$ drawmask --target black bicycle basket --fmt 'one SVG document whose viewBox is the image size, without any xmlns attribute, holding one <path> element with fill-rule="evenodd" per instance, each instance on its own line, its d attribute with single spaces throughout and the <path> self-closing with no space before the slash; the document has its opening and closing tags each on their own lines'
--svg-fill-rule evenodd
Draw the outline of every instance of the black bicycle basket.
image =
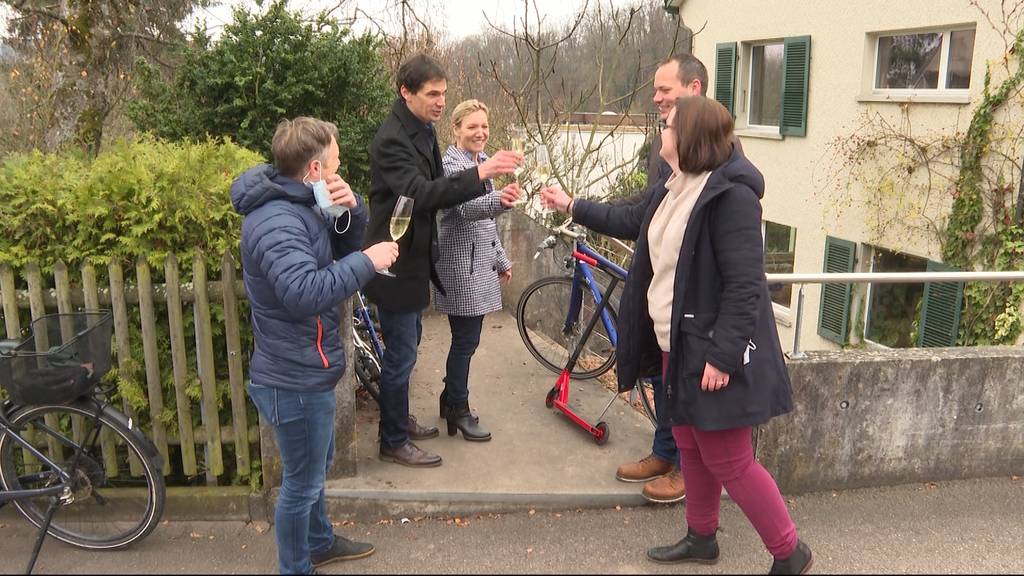
<svg viewBox="0 0 1024 576">
<path fill-rule="evenodd" d="M 28 335 L 9 353 L 0 353 L 0 384 L 13 402 L 20 405 L 61 404 L 68 403 L 91 392 L 111 368 L 112 315 L 109 310 L 44 315 L 33 321 L 28 330 Z"/>
</svg>

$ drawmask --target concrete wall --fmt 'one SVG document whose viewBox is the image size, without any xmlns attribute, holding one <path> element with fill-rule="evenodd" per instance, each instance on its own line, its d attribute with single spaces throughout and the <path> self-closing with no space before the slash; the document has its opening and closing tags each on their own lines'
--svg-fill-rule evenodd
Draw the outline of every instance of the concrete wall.
<svg viewBox="0 0 1024 576">
<path fill-rule="evenodd" d="M 552 233 L 551 229 L 527 217 L 518 208 L 496 219 L 499 237 L 508 256 L 513 263 L 513 280 L 502 288 L 503 305 L 508 312 L 514 315 L 518 301 L 524 289 L 536 280 L 547 276 L 567 274 L 571 272 L 564 267 L 564 259 L 570 252 L 569 245 L 560 242 L 551 250 L 544 250 L 537 259 L 533 259 L 538 245 Z"/>
<path fill-rule="evenodd" d="M 773 420 L 757 432 L 757 457 L 776 478 L 784 492 L 801 492 L 1019 474 L 1024 473 L 1024 349 L 1017 347 L 980 347 L 877 351 L 851 350 L 809 353 L 806 359 L 789 361 L 796 408 L 793 413 Z"/>
</svg>

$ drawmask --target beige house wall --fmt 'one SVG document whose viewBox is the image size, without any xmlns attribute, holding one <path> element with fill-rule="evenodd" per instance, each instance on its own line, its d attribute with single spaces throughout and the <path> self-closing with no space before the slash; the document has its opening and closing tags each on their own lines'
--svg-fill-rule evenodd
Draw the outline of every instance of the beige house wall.
<svg viewBox="0 0 1024 576">
<path fill-rule="evenodd" d="M 911 214 L 880 231 L 873 224 L 875 216 L 863 205 L 864 193 L 841 194 L 830 179 L 835 167 L 829 146 L 836 138 L 853 133 L 865 114 L 877 112 L 898 125 L 909 118 L 918 134 L 928 131 L 966 131 L 974 105 L 980 100 L 987 59 L 999 58 L 1006 52 L 1002 36 L 995 32 L 981 13 L 964 0 L 870 0 L 857 2 L 778 0 L 684 0 L 680 14 L 683 22 L 696 32 L 692 52 L 706 64 L 710 79 L 709 96 L 714 96 L 716 43 L 739 42 L 735 104 L 737 126 L 746 154 L 765 175 L 764 219 L 796 228 L 795 272 L 822 272 L 826 234 L 858 243 L 858 270 L 868 270 L 870 251 L 862 247 L 868 244 L 940 261 L 940 247 L 934 234 L 922 232 L 921 219 Z M 960 25 L 975 26 L 976 32 L 969 96 L 950 102 L 870 102 L 874 71 L 875 43 L 870 34 L 954 27 Z M 745 84 L 749 75 L 749 52 L 742 45 L 795 36 L 811 36 L 807 129 L 806 137 L 764 138 L 744 129 L 747 113 Z M 801 345 L 803 349 L 828 349 L 836 346 L 817 335 L 820 285 L 806 285 Z M 952 200 L 948 190 L 931 190 L 926 212 L 933 217 L 945 215 Z M 780 334 L 785 350 L 792 345 L 797 295 L 794 289 L 789 321 L 784 309 L 780 311 Z M 857 303 L 850 321 L 855 322 Z"/>
</svg>

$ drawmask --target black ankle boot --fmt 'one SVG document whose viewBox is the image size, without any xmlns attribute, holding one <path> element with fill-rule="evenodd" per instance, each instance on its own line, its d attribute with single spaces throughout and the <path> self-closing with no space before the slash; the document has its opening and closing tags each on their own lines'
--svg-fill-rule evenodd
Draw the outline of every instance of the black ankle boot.
<svg viewBox="0 0 1024 576">
<path fill-rule="evenodd" d="M 769 574 L 774 575 L 792 575 L 805 574 L 811 567 L 813 563 L 813 558 L 810 548 L 804 543 L 798 540 L 796 549 L 790 556 L 784 559 L 775 559 L 770 570 Z"/>
<path fill-rule="evenodd" d="M 464 439 L 471 441 L 487 441 L 491 440 L 491 433 L 479 425 L 479 421 L 471 411 L 467 402 L 465 402 L 449 407 L 446 418 L 448 435 L 455 436 L 458 430 L 462 432 Z"/>
<path fill-rule="evenodd" d="M 686 537 L 673 545 L 652 548 L 647 551 L 647 558 L 656 563 L 671 564 L 685 562 L 695 562 L 709 564 L 717 563 L 719 556 L 719 548 L 717 542 L 716 535 L 702 536 L 688 529 Z"/>
<path fill-rule="evenodd" d="M 447 393 L 444 389 L 439 397 L 439 417 L 442 419 L 447 419 L 450 411 L 451 407 L 447 402 Z M 476 422 L 479 422 L 479 417 L 475 411 L 471 411 L 471 413 Z"/>
</svg>

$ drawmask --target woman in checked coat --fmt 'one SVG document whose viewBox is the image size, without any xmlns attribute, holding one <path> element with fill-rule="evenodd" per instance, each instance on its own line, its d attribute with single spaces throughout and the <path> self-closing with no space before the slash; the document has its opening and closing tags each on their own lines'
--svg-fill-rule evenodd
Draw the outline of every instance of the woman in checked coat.
<svg viewBox="0 0 1024 576">
<path fill-rule="evenodd" d="M 502 309 L 500 281 L 510 281 L 512 274 L 512 264 L 498 239 L 494 218 L 512 207 L 520 192 L 518 184 L 510 184 L 500 191 L 494 190 L 493 182 L 488 179 L 483 184 L 489 193 L 439 213 L 438 239 L 440 258 L 436 267 L 443 291 L 432 286 L 434 305 L 437 311 L 448 315 L 452 336 L 452 341 L 446 364 L 445 388 L 440 397 L 440 415 L 447 420 L 448 435 L 453 436 L 460 430 L 467 441 L 488 441 L 492 437 L 469 409 L 468 379 L 471 359 L 480 341 L 484 315 Z M 455 174 L 474 167 L 488 158 L 484 150 L 489 137 L 487 107 L 476 100 L 467 100 L 455 107 L 452 120 L 455 143 L 447 149 L 442 159 L 445 175 Z"/>
</svg>

